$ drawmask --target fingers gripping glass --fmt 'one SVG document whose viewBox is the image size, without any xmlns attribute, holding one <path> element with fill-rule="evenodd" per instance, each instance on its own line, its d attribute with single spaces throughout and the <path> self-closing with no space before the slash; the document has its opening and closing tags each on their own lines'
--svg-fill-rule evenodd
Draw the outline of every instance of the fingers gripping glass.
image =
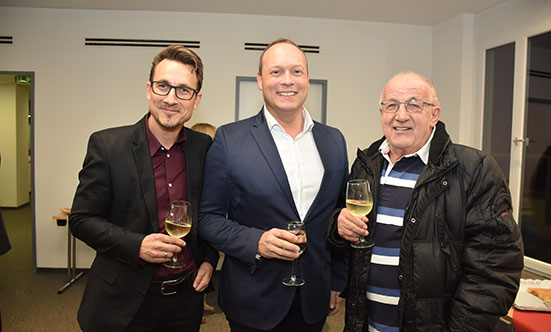
<svg viewBox="0 0 551 332">
<path fill-rule="evenodd" d="M 189 87 L 183 86 L 175 86 L 171 85 L 166 82 L 162 81 L 150 81 L 151 87 L 153 92 L 158 95 L 164 96 L 168 95 L 173 88 L 175 91 L 176 97 L 183 100 L 188 100 L 192 99 L 194 95 L 198 93 L 198 90 Z"/>
<path fill-rule="evenodd" d="M 286 278 L 282 281 L 284 285 L 289 286 L 300 286 L 304 285 L 305 281 L 297 276 L 295 271 L 296 269 L 296 261 L 298 260 L 293 260 L 291 267 L 291 277 Z M 290 221 L 287 226 L 287 231 L 288 231 L 294 234 L 298 237 L 305 237 L 306 233 L 305 226 L 302 221 Z M 300 249 L 298 254 L 302 254 L 306 248 L 306 241 L 298 244 Z"/>
<path fill-rule="evenodd" d="M 424 105 L 435 106 L 434 104 L 426 102 L 422 100 L 414 98 L 411 98 L 403 102 L 400 102 L 396 100 L 392 99 L 381 102 L 381 108 L 384 112 L 389 113 L 396 113 L 398 110 L 401 104 L 404 104 L 405 108 L 408 113 L 419 113 L 423 111 Z"/>
</svg>

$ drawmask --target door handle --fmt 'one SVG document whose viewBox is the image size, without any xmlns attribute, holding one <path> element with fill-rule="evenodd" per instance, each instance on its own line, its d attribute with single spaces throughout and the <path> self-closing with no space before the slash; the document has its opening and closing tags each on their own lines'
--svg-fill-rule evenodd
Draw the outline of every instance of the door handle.
<svg viewBox="0 0 551 332">
<path fill-rule="evenodd" d="M 526 146 L 528 146 L 530 142 L 530 141 L 529 137 L 523 138 L 515 137 L 513 140 L 514 143 L 518 145 L 518 144 L 522 143 Z"/>
</svg>

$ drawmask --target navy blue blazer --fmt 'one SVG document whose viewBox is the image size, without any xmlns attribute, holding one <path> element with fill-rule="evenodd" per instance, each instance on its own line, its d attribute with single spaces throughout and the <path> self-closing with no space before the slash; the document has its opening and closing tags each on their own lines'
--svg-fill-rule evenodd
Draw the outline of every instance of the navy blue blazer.
<svg viewBox="0 0 551 332">
<path fill-rule="evenodd" d="M 348 165 L 345 139 L 339 130 L 316 122 L 312 130 L 324 169 L 324 173 L 320 189 L 304 220 L 308 239 L 307 248 L 298 261 L 298 275 L 306 281 L 304 286 L 296 288 L 282 285 L 282 279 L 290 275 L 291 262 L 277 259 L 255 259 L 258 242 L 263 232 L 273 228 L 285 229 L 289 220 L 300 220 L 282 162 L 262 111 L 257 115 L 247 119 L 220 127 L 217 131 L 214 142 L 207 154 L 203 192 L 199 209 L 199 234 L 215 248 L 226 253 L 219 286 L 219 304 L 229 319 L 256 329 L 272 329 L 283 319 L 289 310 L 296 290 L 301 292 L 302 312 L 307 323 L 319 322 L 328 312 L 331 290 L 343 290 L 345 285 L 346 269 L 341 261 L 333 260 L 325 239 L 328 220 L 336 204 L 339 193 L 346 184 Z"/>
</svg>

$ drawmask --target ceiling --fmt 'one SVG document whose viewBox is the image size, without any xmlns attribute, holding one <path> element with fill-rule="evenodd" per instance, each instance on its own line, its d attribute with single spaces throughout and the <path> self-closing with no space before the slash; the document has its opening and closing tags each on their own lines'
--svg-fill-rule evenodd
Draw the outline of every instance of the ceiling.
<svg viewBox="0 0 551 332">
<path fill-rule="evenodd" d="M 509 0 L 276 0 L 197 0 L 193 1 L 177 0 L 0 0 L 0 7 L 27 7 L 83 9 L 129 10 L 164 11 L 174 11 L 265 15 L 303 17 L 398 23 L 422 25 L 433 25 L 444 21 L 462 13 L 475 14 Z"/>
</svg>

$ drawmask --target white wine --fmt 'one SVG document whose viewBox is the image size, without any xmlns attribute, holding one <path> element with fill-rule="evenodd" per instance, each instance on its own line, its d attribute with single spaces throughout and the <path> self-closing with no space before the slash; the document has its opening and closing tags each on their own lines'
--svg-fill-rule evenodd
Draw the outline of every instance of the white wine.
<svg viewBox="0 0 551 332">
<path fill-rule="evenodd" d="M 346 202 L 347 209 L 349 210 L 352 215 L 357 216 L 363 216 L 368 214 L 371 210 L 373 205 L 373 201 L 347 199 Z"/>
<path fill-rule="evenodd" d="M 304 223 L 301 221 L 289 221 L 287 225 L 287 230 L 299 238 L 303 238 L 299 240 L 306 241 L 306 232 Z M 302 279 L 297 277 L 295 270 L 296 268 L 296 263 L 297 259 L 293 259 L 291 266 L 291 276 L 282 280 L 283 284 L 287 286 L 297 287 L 304 285 L 305 281 Z M 299 255 L 305 251 L 306 247 L 306 242 L 302 243 L 296 243 L 299 247 Z"/>
<path fill-rule="evenodd" d="M 302 242 L 304 243 L 300 243 L 296 244 L 298 245 L 300 249 L 299 251 L 299 255 L 303 253 L 305 251 L 307 242 Z M 297 237 L 301 237 L 306 235 L 306 231 L 304 230 L 298 230 L 298 232 L 296 234 Z"/>
<path fill-rule="evenodd" d="M 183 224 L 173 223 L 173 222 L 169 220 L 165 220 L 165 227 L 168 234 L 174 237 L 181 238 L 187 235 L 189 232 L 191 228 L 191 223 L 187 223 Z"/>
</svg>

